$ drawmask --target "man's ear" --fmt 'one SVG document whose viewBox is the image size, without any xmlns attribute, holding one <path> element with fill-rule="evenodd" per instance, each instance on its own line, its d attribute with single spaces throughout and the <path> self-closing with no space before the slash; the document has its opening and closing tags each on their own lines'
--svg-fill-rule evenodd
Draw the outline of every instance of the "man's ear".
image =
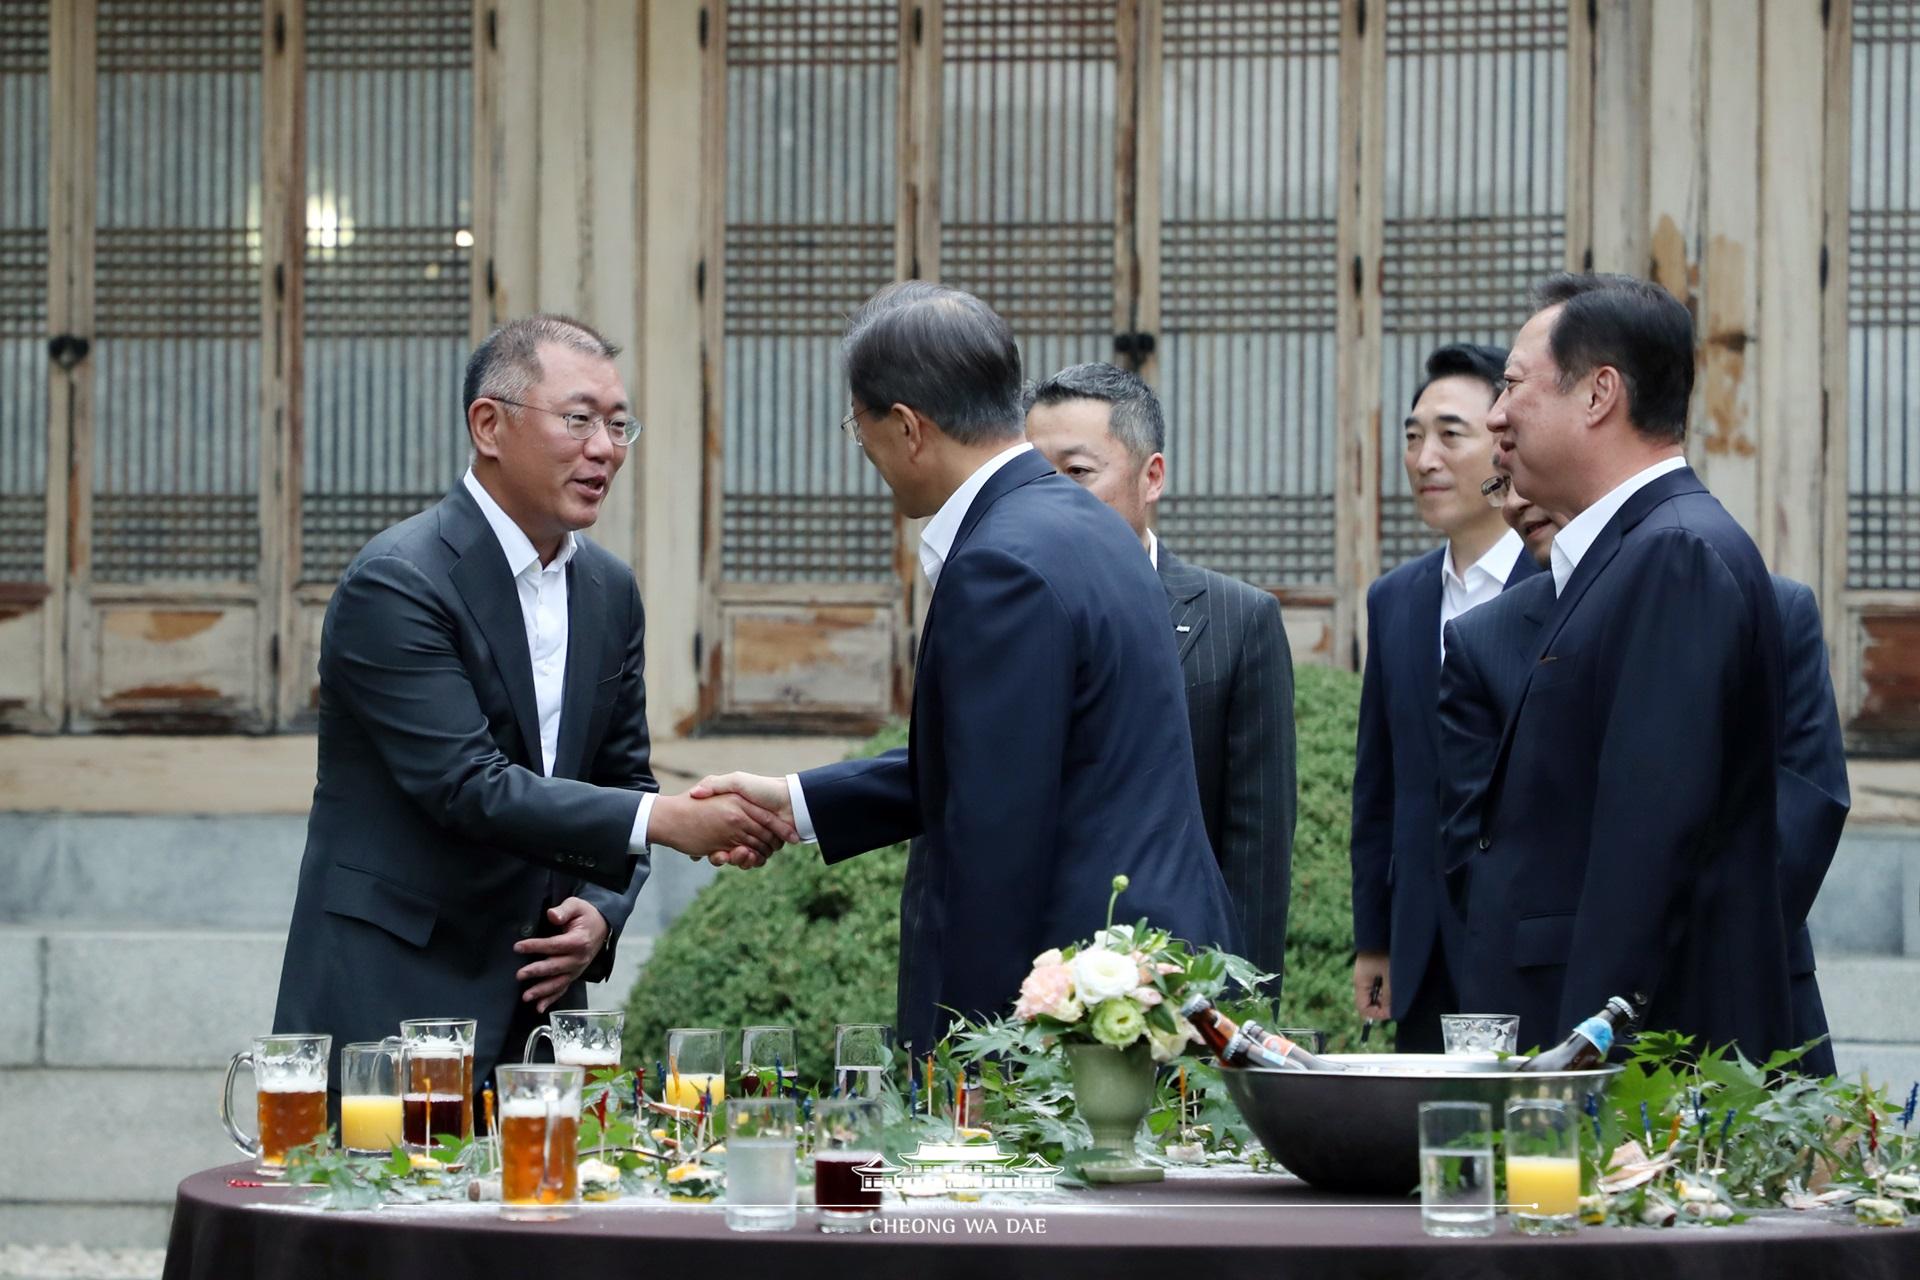
<svg viewBox="0 0 1920 1280">
<path fill-rule="evenodd" d="M 890 408 L 890 417 L 899 419 L 904 435 L 904 449 L 908 459 L 917 461 L 932 443 L 931 434 L 935 429 L 930 420 L 913 408 L 903 403 L 895 403 Z M 888 429 L 883 425 L 879 429 Z"/>
<path fill-rule="evenodd" d="M 1163 454 L 1156 452 L 1147 461 L 1143 469 L 1143 486 L 1142 501 L 1149 505 L 1159 502 L 1164 490 L 1166 473 L 1166 464 Z"/>
<path fill-rule="evenodd" d="M 1610 416 L 1616 407 L 1626 409 L 1626 389 L 1623 376 L 1615 366 L 1601 365 L 1593 372 L 1586 415 L 1588 425 L 1596 425 Z"/>
<path fill-rule="evenodd" d="M 499 458 L 497 435 L 504 422 L 504 413 L 498 402 L 484 397 L 476 400 L 468 407 L 467 422 L 474 451 L 479 456 L 494 460 Z"/>
</svg>

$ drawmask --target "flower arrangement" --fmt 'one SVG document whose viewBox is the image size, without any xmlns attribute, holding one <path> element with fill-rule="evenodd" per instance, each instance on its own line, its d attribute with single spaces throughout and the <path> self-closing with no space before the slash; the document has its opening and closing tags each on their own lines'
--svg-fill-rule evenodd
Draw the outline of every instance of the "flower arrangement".
<svg viewBox="0 0 1920 1280">
<path fill-rule="evenodd" d="M 1014 1021 L 1043 1037 L 1043 1043 L 1096 1043 L 1123 1050 L 1145 1038 L 1155 1063 L 1169 1063 L 1198 1039 L 1191 1026 L 1176 1010 L 1194 993 L 1216 997 L 1232 976 L 1249 987 L 1260 977 L 1243 961 L 1216 951 L 1198 953 L 1163 929 L 1150 928 L 1144 919 L 1130 925 L 1112 923 L 1113 907 L 1129 883 L 1125 875 L 1114 876 L 1106 926 L 1087 941 L 1048 950 L 1036 957 L 1015 1004 Z"/>
</svg>

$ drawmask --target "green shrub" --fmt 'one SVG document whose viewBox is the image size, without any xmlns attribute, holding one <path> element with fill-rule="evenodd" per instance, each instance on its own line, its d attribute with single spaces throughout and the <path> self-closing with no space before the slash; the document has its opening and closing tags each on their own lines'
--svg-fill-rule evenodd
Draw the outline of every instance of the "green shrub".
<svg viewBox="0 0 1920 1280">
<path fill-rule="evenodd" d="M 833 1028 L 836 1022 L 893 1021 L 899 936 L 898 913 L 907 850 L 900 844 L 826 868 L 815 846 L 787 849 L 757 872 L 723 871 L 663 933 L 627 1002 L 627 1062 L 652 1070 L 670 1026 L 722 1026 L 729 1030 L 729 1054 L 738 1053 L 737 1029 L 757 1022 L 794 1025 L 803 1081 L 818 1082 L 830 1076 Z M 1351 673 L 1304 665 L 1295 671 L 1299 794 L 1286 972 L 1279 1024 L 1325 1028 L 1336 1048 L 1348 1043 L 1356 1022 L 1351 1007 L 1351 926 L 1348 840 L 1359 678 Z M 868 755 L 904 744 L 904 727 L 894 727 L 863 745 L 854 755 Z"/>
</svg>

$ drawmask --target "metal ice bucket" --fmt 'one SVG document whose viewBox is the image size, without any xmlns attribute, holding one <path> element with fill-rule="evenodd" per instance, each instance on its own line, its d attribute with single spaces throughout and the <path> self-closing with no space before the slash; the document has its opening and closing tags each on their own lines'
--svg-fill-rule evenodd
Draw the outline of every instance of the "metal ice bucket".
<svg viewBox="0 0 1920 1280">
<path fill-rule="evenodd" d="M 1349 1068 L 1341 1072 L 1306 1072 L 1248 1068 L 1222 1070 L 1221 1075 L 1243 1118 L 1273 1158 L 1288 1171 L 1319 1189 L 1386 1195 L 1416 1195 L 1419 1182 L 1418 1106 L 1429 1101 L 1476 1101 L 1488 1104 L 1495 1129 L 1501 1127 L 1505 1103 L 1511 1098 L 1560 1098 L 1581 1115 L 1590 1092 L 1599 1102 L 1620 1067 L 1564 1072 L 1521 1073 L 1493 1058 L 1411 1054 L 1338 1054 L 1325 1056 Z"/>
</svg>

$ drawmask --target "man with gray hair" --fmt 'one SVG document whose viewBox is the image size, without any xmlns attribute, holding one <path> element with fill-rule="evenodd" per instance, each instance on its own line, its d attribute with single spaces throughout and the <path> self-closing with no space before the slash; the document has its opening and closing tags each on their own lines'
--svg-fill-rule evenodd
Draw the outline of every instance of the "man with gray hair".
<svg viewBox="0 0 1920 1280">
<path fill-rule="evenodd" d="M 1166 592 L 1182 670 L 1205 829 L 1236 908 L 1247 956 L 1267 972 L 1283 973 L 1290 890 L 1290 855 L 1297 808 L 1292 660 L 1276 598 L 1244 582 L 1180 560 L 1152 529 L 1165 482 L 1165 424 L 1158 397 L 1137 374 L 1110 364 L 1084 363 L 1062 370 L 1039 383 L 1028 396 L 1027 437 L 1056 468 L 1119 513 L 1143 544 Z"/>
<path fill-rule="evenodd" d="M 695 788 L 740 791 L 816 838 L 828 863 L 925 834 L 909 858 L 902 904 L 898 1027 L 903 1040 L 930 1049 L 953 1013 L 983 1017 L 1008 1013 L 1036 954 L 1086 938 L 1104 924 L 1116 875 L 1128 878 L 1114 919 L 1148 921 L 1198 946 L 1238 944 L 1230 899 L 1206 841 L 1164 593 L 1126 525 L 1090 495 L 1063 479 L 1022 438 L 1019 355 L 1007 323 L 977 298 L 948 287 L 913 280 L 886 287 L 854 313 L 844 345 L 852 402 L 846 432 L 887 483 L 907 518 L 930 518 L 921 535 L 920 563 L 934 588 L 919 646 L 907 748 L 779 779 L 732 774 Z"/>
<path fill-rule="evenodd" d="M 649 841 L 698 855 L 739 846 L 767 850 L 793 835 L 790 826 L 739 797 L 662 796 L 649 768 L 641 598 L 627 565 L 586 539 L 638 429 L 609 343 L 586 324 L 543 314 L 505 324 L 472 353 L 464 385 L 472 467 L 439 504 L 377 535 L 348 566 L 328 605 L 321 639 L 317 782 L 280 983 L 276 1029 L 332 1034 L 335 1046 L 392 1035 L 402 1017 L 476 1018 L 475 1087 L 555 1006 L 585 1005 L 584 982 L 608 977 L 616 939 L 648 874 Z"/>
</svg>

